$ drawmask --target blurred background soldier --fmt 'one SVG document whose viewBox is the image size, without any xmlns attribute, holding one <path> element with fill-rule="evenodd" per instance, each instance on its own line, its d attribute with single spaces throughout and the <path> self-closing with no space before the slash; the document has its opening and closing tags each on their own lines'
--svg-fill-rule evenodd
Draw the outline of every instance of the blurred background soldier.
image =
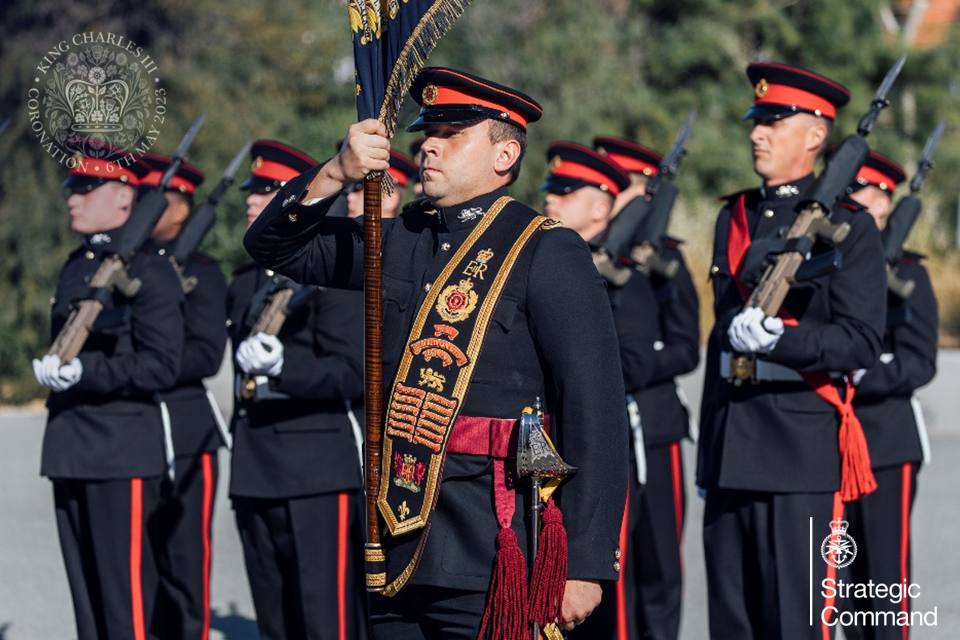
<svg viewBox="0 0 960 640">
<path fill-rule="evenodd" d="M 363 523 L 360 454 L 360 428 L 354 416 L 362 411 L 362 362 L 363 302 L 361 293 L 298 286 L 280 275 L 252 264 L 237 270 L 229 289 L 227 309 L 236 366 L 237 394 L 232 423 L 234 442 L 230 494 L 233 501 L 261 638 L 265 640 L 300 640 L 331 637 L 366 638 L 366 596 L 363 585 Z M 260 140 L 251 148 L 252 175 L 240 188 L 251 191 L 247 199 L 247 220 L 252 224 L 285 182 L 317 164 L 311 157 L 282 143 Z M 262 331 L 253 331 L 265 312 L 286 316 L 279 330 L 264 326 Z"/>
<path fill-rule="evenodd" d="M 839 428 L 843 419 L 852 432 L 850 399 L 841 373 L 872 366 L 879 356 L 886 305 L 885 278 L 879 233 L 871 217 L 837 206 L 830 220 L 851 225 L 848 236 L 837 248 L 842 252 L 842 268 L 799 282 L 790 289 L 777 317 L 767 317 L 759 307 L 743 308 L 763 269 L 751 269 L 766 258 L 764 244 L 797 219 L 796 207 L 815 180 L 813 169 L 826 147 L 837 108 L 849 102 L 849 92 L 840 84 L 807 70 L 776 63 L 754 63 L 746 70 L 754 89 L 754 105 L 743 118 L 754 120 L 750 135 L 755 169 L 764 186 L 729 196 L 717 220 L 711 274 L 714 293 L 715 324 L 709 338 L 701 419 L 698 485 L 706 490 L 703 534 L 708 587 L 710 633 L 717 638 L 825 638 L 833 628 L 809 620 L 811 600 L 817 616 L 829 605 L 818 587 L 834 570 L 809 546 L 810 517 L 815 535 L 830 535 L 830 522 L 843 514 Z M 815 388 L 804 376 L 815 372 L 827 381 Z M 813 254 L 835 250 L 818 242 Z M 811 565 L 814 570 L 814 593 L 809 592 Z M 837 405 L 827 398 L 832 389 Z"/>
<path fill-rule="evenodd" d="M 417 138 L 410 143 L 409 148 L 410 156 L 418 169 L 417 173 L 413 177 L 412 191 L 414 198 L 421 196 L 423 188 L 419 173 L 419 169 L 422 159 L 421 148 L 426 138 Z"/>
<path fill-rule="evenodd" d="M 623 286 L 616 287 L 608 283 L 608 292 L 619 344 L 620 358 L 632 429 L 627 503 L 620 534 L 619 581 L 602 583 L 604 595 L 600 605 L 584 623 L 572 632 L 573 637 L 589 639 L 641 637 L 640 603 L 638 590 L 641 540 L 639 536 L 640 511 L 648 488 L 641 483 L 649 481 L 644 447 L 645 429 L 648 423 L 635 398 L 641 394 L 651 378 L 655 346 L 661 339 L 658 323 L 657 302 L 651 285 L 641 273 L 634 272 Z M 578 233 L 589 243 L 607 230 L 614 202 L 631 184 L 626 171 L 610 158 L 581 145 L 572 143 L 556 143 L 549 147 L 547 153 L 549 172 L 541 189 L 545 191 L 544 214 Z"/>
<path fill-rule="evenodd" d="M 223 419 L 203 384 L 203 378 L 215 376 L 221 365 L 226 344 L 226 281 L 218 262 L 206 254 L 194 252 L 180 268 L 182 278 L 195 278 L 195 285 L 184 297 L 184 347 L 176 384 L 161 393 L 171 464 L 163 486 L 158 514 L 151 527 L 160 575 L 158 634 L 169 640 L 207 639 L 210 627 L 210 594 L 212 517 L 219 471 L 216 451 L 226 443 L 221 433 Z M 171 250 L 193 207 L 194 195 L 205 176 L 196 167 L 183 163 L 165 192 L 168 205 L 150 237 L 146 250 L 169 258 Z M 173 160 L 168 157 L 145 153 L 144 159 L 152 170 L 141 182 L 141 190 L 156 186 Z"/>
<path fill-rule="evenodd" d="M 66 182 L 72 230 L 84 236 L 83 245 L 71 254 L 63 268 L 52 304 L 52 335 L 56 337 L 66 323 L 75 301 L 94 298 L 104 305 L 78 357 L 63 364 L 55 354 L 33 362 L 37 380 L 52 391 L 47 402 L 49 413 L 43 444 L 41 473 L 52 480 L 57 524 L 80 640 L 156 638 L 152 630 L 158 578 L 154 554 L 144 529 L 155 514 L 166 469 L 163 426 L 156 393 L 174 386 L 180 365 L 183 340 L 183 295 L 177 274 L 167 258 L 150 253 L 137 253 L 129 263 L 128 273 L 142 282 L 136 296 L 126 297 L 118 290 L 92 289 L 88 281 L 116 245 L 131 214 L 137 187 L 150 168 L 139 161 L 127 164 L 130 154 L 113 153 L 103 157 L 79 157 Z"/>
<path fill-rule="evenodd" d="M 639 629 L 631 629 L 631 636 L 661 640 L 676 639 L 679 634 L 683 589 L 683 562 L 682 547 L 686 497 L 680 440 L 696 437 L 696 423 L 691 418 L 686 399 L 675 379 L 694 370 L 699 362 L 699 304 L 696 290 L 680 249 L 681 240 L 664 235 L 656 240 L 659 264 L 676 264 L 675 273 L 639 265 L 635 277 L 644 276 L 653 288 L 657 303 L 658 337 L 653 346 L 648 383 L 635 397 L 643 424 L 643 437 L 646 450 L 646 485 L 636 509 L 632 540 L 636 550 L 630 562 L 635 563 L 638 594 Z M 614 215 L 632 199 L 645 196 L 647 182 L 658 173 L 661 155 L 632 141 L 611 137 L 598 137 L 593 140 L 594 147 L 628 171 L 632 185 L 617 196 Z"/>
<path fill-rule="evenodd" d="M 872 467 L 878 486 L 875 492 L 847 505 L 845 516 L 858 549 L 857 559 L 848 569 L 854 583 L 911 584 L 911 512 L 916 493 L 916 481 L 921 462 L 929 461 L 927 436 L 919 403 L 912 394 L 935 376 L 938 339 L 937 301 L 920 254 L 903 250 L 901 259 L 890 266 L 901 280 L 914 282 L 913 293 L 907 299 L 888 289 L 888 307 L 882 354 L 878 364 L 859 373 L 854 407 L 867 439 Z M 851 188 L 851 198 L 866 207 L 880 229 L 884 227 L 896 186 L 906 178 L 900 165 L 880 154 L 872 151 Z M 844 627 L 846 638 L 903 639 L 906 627 L 879 624 L 860 627 Z M 891 611 L 895 615 L 910 610 L 910 599 L 906 594 L 900 603 L 888 598 L 856 599 L 855 608 L 862 611 Z"/>
<path fill-rule="evenodd" d="M 392 192 L 382 198 L 382 218 L 393 218 L 398 215 L 405 201 L 409 184 L 415 179 L 419 172 L 419 168 L 410 158 L 395 150 L 391 150 L 388 173 L 393 178 L 395 186 Z M 363 181 L 353 184 L 347 189 L 348 217 L 355 218 L 363 216 Z"/>
</svg>

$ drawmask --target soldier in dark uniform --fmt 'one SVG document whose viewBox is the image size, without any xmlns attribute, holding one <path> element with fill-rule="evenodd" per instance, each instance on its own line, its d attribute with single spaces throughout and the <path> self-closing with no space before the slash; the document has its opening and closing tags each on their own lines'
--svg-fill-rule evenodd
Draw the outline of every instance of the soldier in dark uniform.
<svg viewBox="0 0 960 640">
<path fill-rule="evenodd" d="M 885 276 L 878 230 L 866 214 L 840 207 L 832 213 L 832 222 L 850 224 L 850 232 L 841 245 L 842 268 L 793 285 L 778 316 L 766 318 L 758 307 L 742 311 L 755 276 L 749 267 L 765 257 L 750 255 L 749 246 L 794 224 L 797 205 L 814 182 L 813 169 L 827 142 L 836 110 L 850 99 L 845 87 L 808 70 L 775 63 L 754 63 L 746 71 L 754 87 L 755 105 L 744 117 L 755 121 L 750 135 L 755 169 L 764 186 L 728 197 L 717 221 L 712 271 L 716 321 L 708 343 L 699 452 L 698 485 L 706 490 L 704 541 L 712 638 L 820 638 L 830 633 L 832 599 L 821 595 L 820 584 L 836 572 L 810 544 L 811 527 L 817 541 L 831 534 L 830 522 L 843 515 L 843 494 L 851 478 L 841 474 L 841 455 L 859 430 L 850 406 L 853 395 L 842 373 L 872 366 L 880 355 L 883 319 L 886 311 Z M 750 354 L 756 357 L 751 375 L 739 377 L 733 363 L 751 363 Z M 819 242 L 812 250 L 815 255 L 834 249 Z M 813 593 L 808 592 L 813 567 Z"/>
<path fill-rule="evenodd" d="M 170 639 L 207 639 L 210 627 L 210 589 L 213 509 L 219 472 L 217 450 L 225 444 L 225 425 L 211 394 L 205 388 L 202 379 L 216 375 L 221 365 L 226 344 L 226 281 L 217 261 L 204 253 L 194 252 L 182 267 L 182 278 L 195 280 L 195 286 L 185 295 L 184 318 L 184 349 L 176 384 L 160 393 L 170 466 L 162 490 L 160 506 L 152 528 L 160 576 L 159 612 L 160 636 Z M 193 206 L 193 196 L 205 177 L 198 168 L 183 163 L 165 192 L 168 206 L 153 232 L 147 249 L 161 256 L 169 254 Z M 141 190 L 157 186 L 173 158 L 146 153 L 143 158 L 153 169 L 141 182 Z"/>
<path fill-rule="evenodd" d="M 849 566 L 850 579 L 856 583 L 893 584 L 911 584 L 910 559 L 911 530 L 910 520 L 920 462 L 928 462 L 928 442 L 919 403 L 913 394 L 915 390 L 929 383 L 935 374 L 938 337 L 937 302 L 921 254 L 905 251 L 899 262 L 892 266 L 900 279 L 914 281 L 914 292 L 906 299 L 889 291 L 887 321 L 879 364 L 859 372 L 854 407 L 867 439 L 873 471 L 878 487 L 875 492 L 847 505 L 845 516 L 858 550 L 857 560 Z M 878 153 L 872 151 L 851 188 L 851 198 L 867 208 L 879 228 L 883 228 L 895 188 L 906 177 L 900 165 Z M 910 598 L 906 594 L 899 603 L 887 598 L 860 599 L 845 603 L 848 610 L 901 613 L 910 611 Z M 844 627 L 846 638 L 902 638 L 905 627 L 878 624 L 864 627 Z"/>
<path fill-rule="evenodd" d="M 418 175 L 418 166 L 407 156 L 391 148 L 390 155 L 390 166 L 388 173 L 393 178 L 395 186 L 391 193 L 383 197 L 381 218 L 392 218 L 398 215 L 404 202 L 408 187 L 413 179 Z M 347 197 L 348 209 L 348 217 L 357 218 L 363 215 L 363 185 L 362 181 L 352 186 L 348 191 Z"/>
<path fill-rule="evenodd" d="M 407 129 L 425 133 L 420 174 L 429 203 L 383 224 L 383 351 L 388 413 L 384 429 L 380 513 L 384 522 L 385 575 L 367 575 L 372 585 L 384 586 L 384 595 L 371 599 L 373 632 L 376 638 L 477 638 L 481 626 L 498 639 L 506 632 L 527 633 L 524 561 L 523 550 L 528 548 L 526 482 L 511 481 L 514 464 L 510 443 L 521 410 L 541 397 L 562 458 L 580 470 L 562 486 L 545 513 L 552 537 L 563 538 L 557 529 L 559 504 L 568 543 L 566 558 L 557 548 L 541 562 L 559 575 L 554 582 L 533 576 L 531 592 L 549 594 L 533 603 L 570 630 L 594 609 L 602 596 L 599 581 L 618 579 L 618 540 L 625 499 L 627 425 L 615 330 L 603 285 L 582 239 L 507 197 L 507 186 L 516 179 L 525 147 L 527 123 L 538 120 L 542 110 L 531 98 L 511 89 L 462 72 L 431 67 L 418 73 L 410 93 L 421 106 L 420 118 Z M 357 221 L 325 217 L 326 208 L 340 190 L 370 172 L 388 170 L 389 142 L 383 124 L 370 119 L 352 126 L 338 157 L 292 181 L 248 232 L 245 243 L 255 260 L 298 281 L 358 289 L 363 284 L 363 235 Z M 436 503 L 421 497 L 438 490 Z"/>
<path fill-rule="evenodd" d="M 628 500 L 620 535 L 621 575 L 616 583 L 604 582 L 604 597 L 599 607 L 574 633 L 575 637 L 595 639 L 640 636 L 638 614 L 640 605 L 638 589 L 638 569 L 641 565 L 638 515 L 649 478 L 644 443 L 645 436 L 636 399 L 648 385 L 653 371 L 655 345 L 661 342 L 656 298 L 649 282 L 641 273 L 635 272 L 623 286 L 608 285 L 608 293 L 618 338 L 631 430 Z M 581 145 L 572 143 L 556 143 L 549 147 L 547 153 L 549 173 L 541 189 L 545 191 L 544 214 L 580 234 L 588 243 L 602 235 L 608 225 L 615 200 L 632 185 L 626 171 L 610 158 Z"/>
<path fill-rule="evenodd" d="M 140 180 L 150 171 L 140 160 L 127 165 L 128 154 L 117 152 L 105 157 L 79 157 L 64 186 L 72 192 L 68 200 L 72 230 L 85 236 L 83 245 L 71 254 L 61 273 L 52 308 L 52 336 L 60 334 L 76 301 L 94 298 L 105 304 L 77 359 L 62 365 L 55 354 L 33 362 L 38 381 L 52 390 L 47 403 L 49 414 L 43 443 L 41 473 L 52 480 L 59 537 L 71 590 L 79 640 L 150 637 L 158 579 L 155 559 L 144 528 L 155 513 L 166 468 L 162 419 L 156 393 L 175 385 L 183 344 L 183 296 L 177 274 L 166 257 L 138 252 L 129 263 L 129 275 L 141 281 L 139 292 L 130 299 L 118 291 L 98 293 L 87 283 L 119 239 L 124 223 L 129 219 Z"/>
<path fill-rule="evenodd" d="M 260 635 L 264 639 L 366 638 L 366 612 L 362 570 L 363 525 L 359 429 L 353 411 L 362 412 L 362 297 L 357 293 L 315 288 L 300 288 L 289 301 L 290 312 L 277 334 L 250 335 L 270 296 L 291 285 L 284 277 L 251 264 L 237 270 L 229 289 L 227 306 L 238 384 L 232 426 L 234 441 L 230 493 L 235 509 Z M 247 201 L 247 219 L 252 223 L 285 183 L 317 163 L 309 156 L 282 143 L 260 140 L 252 146 L 253 174 L 240 188 L 251 191 Z"/>
<path fill-rule="evenodd" d="M 415 165 L 419 168 L 422 159 L 421 148 L 425 138 L 418 138 L 410 143 L 409 149 L 410 155 Z M 420 180 L 419 171 L 413 176 L 412 192 L 415 198 L 421 196 L 423 190 L 423 186 Z"/>
<path fill-rule="evenodd" d="M 657 300 L 658 337 L 654 345 L 649 383 L 635 395 L 642 423 L 647 468 L 645 488 L 635 509 L 631 540 L 636 550 L 634 556 L 639 604 L 627 619 L 640 626 L 630 634 L 660 640 L 677 638 L 679 634 L 683 588 L 683 562 L 682 547 L 686 500 L 680 440 L 696 437 L 696 423 L 691 420 L 687 403 L 676 377 L 693 372 L 699 361 L 699 301 L 691 276 L 679 247 L 683 241 L 663 235 L 657 248 L 662 263 L 676 263 L 676 272 L 672 277 L 651 268 L 645 272 Z M 598 137 L 593 140 L 594 147 L 630 173 L 631 186 L 616 197 L 615 214 L 633 198 L 645 196 L 647 183 L 657 172 L 663 156 L 632 141 L 610 137 Z M 648 247 L 631 247 L 631 253 L 647 251 Z"/>
</svg>

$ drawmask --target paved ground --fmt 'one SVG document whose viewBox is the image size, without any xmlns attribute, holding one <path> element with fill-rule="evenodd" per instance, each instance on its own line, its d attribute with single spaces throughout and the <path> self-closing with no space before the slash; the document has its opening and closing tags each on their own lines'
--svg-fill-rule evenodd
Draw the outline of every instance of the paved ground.
<svg viewBox="0 0 960 640">
<path fill-rule="evenodd" d="M 54 527 L 50 486 L 38 473 L 44 413 L 35 411 L 0 411 L 0 575 L 7 579 L 0 580 L 0 640 L 68 640 L 75 638 L 71 604 Z M 947 352 L 941 359 L 941 371 L 937 381 L 921 394 L 930 427 L 934 458 L 919 478 L 919 495 L 914 513 L 914 580 L 922 589 L 914 610 L 937 611 L 937 627 L 915 628 L 913 638 L 923 640 L 960 638 L 960 502 L 955 495 L 960 484 L 960 396 L 951 387 L 960 375 L 960 353 Z M 214 568 L 212 580 L 213 640 L 257 640 L 257 633 L 238 540 L 225 490 L 228 480 L 227 455 L 221 453 L 221 467 L 224 471 L 218 495 L 214 524 Z M 685 445 L 689 507 L 685 552 L 687 580 L 682 638 L 692 640 L 707 638 L 705 585 L 700 533 L 702 506 L 692 485 L 693 445 Z M 698 402 L 696 376 L 684 382 L 693 403 Z M 213 387 L 224 387 L 220 379 Z"/>
</svg>

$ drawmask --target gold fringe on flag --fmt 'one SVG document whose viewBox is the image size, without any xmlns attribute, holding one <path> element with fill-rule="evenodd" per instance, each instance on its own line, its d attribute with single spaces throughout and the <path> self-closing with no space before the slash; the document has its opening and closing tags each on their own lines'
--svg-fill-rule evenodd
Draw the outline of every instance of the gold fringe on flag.
<svg viewBox="0 0 960 640">
<path fill-rule="evenodd" d="M 390 138 L 394 134 L 403 100 L 415 76 L 425 65 L 427 58 L 442 36 L 463 13 L 470 4 L 470 0 L 437 0 L 423 16 L 409 37 L 395 64 L 385 91 L 385 96 L 378 119 L 386 125 Z"/>
</svg>

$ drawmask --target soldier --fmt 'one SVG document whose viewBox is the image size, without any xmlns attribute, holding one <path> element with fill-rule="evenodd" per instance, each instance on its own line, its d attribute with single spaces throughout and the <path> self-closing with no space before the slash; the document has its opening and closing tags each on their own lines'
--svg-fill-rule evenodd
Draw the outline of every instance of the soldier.
<svg viewBox="0 0 960 640">
<path fill-rule="evenodd" d="M 156 394 L 175 385 L 183 344 L 183 296 L 177 274 L 167 258 L 150 253 L 137 253 L 129 263 L 129 275 L 142 283 L 136 296 L 126 297 L 119 290 L 93 289 L 87 283 L 119 239 L 134 203 L 137 187 L 150 168 L 139 160 L 126 164 L 133 156 L 98 145 L 89 152 L 108 151 L 109 155 L 78 157 L 64 185 L 71 193 L 68 199 L 72 230 L 84 236 L 83 245 L 71 253 L 61 273 L 52 308 L 52 336 L 60 334 L 76 301 L 93 298 L 104 305 L 78 357 L 61 365 L 58 355 L 47 355 L 33 363 L 37 380 L 52 391 L 47 402 L 49 413 L 43 444 L 41 474 L 51 479 L 60 541 L 73 600 L 79 640 L 156 638 L 151 629 L 158 583 L 156 561 L 144 529 L 154 514 L 160 497 L 162 475 L 166 472 L 163 426 Z"/>
<path fill-rule="evenodd" d="M 382 218 L 392 218 L 397 216 L 401 208 L 410 181 L 418 175 L 418 167 L 412 160 L 400 152 L 391 149 L 389 174 L 393 178 L 395 185 L 393 191 L 382 199 Z M 363 181 L 357 183 L 347 190 L 348 216 L 352 218 L 363 216 Z"/>
<path fill-rule="evenodd" d="M 640 627 L 631 631 L 631 636 L 675 640 L 679 634 L 683 588 L 683 562 L 682 547 L 686 500 L 680 440 L 696 437 L 696 423 L 691 420 L 687 403 L 676 377 L 693 372 L 699 361 L 699 303 L 697 293 L 679 247 L 683 241 L 663 235 L 658 248 L 663 262 L 675 262 L 677 273 L 671 277 L 649 268 L 646 276 L 656 297 L 659 336 L 654 345 L 649 383 L 635 396 L 642 422 L 646 459 L 646 486 L 636 506 L 631 539 L 633 545 L 639 603 L 632 611 L 639 613 L 640 620 L 628 619 Z M 628 171 L 632 185 L 616 197 L 615 214 L 633 198 L 645 196 L 648 180 L 657 174 L 662 157 L 657 153 L 632 141 L 610 137 L 598 137 L 593 140 L 594 147 Z"/>
<path fill-rule="evenodd" d="M 644 416 L 638 409 L 636 399 L 648 385 L 652 373 L 655 345 L 661 342 L 656 298 L 648 280 L 640 273 L 634 273 L 624 286 L 608 286 L 608 293 L 618 338 L 621 363 L 631 420 L 631 452 L 627 506 L 620 533 L 621 577 L 616 583 L 604 583 L 604 598 L 592 616 L 574 632 L 577 638 L 640 637 L 637 569 L 641 566 L 638 530 L 640 510 L 646 490 L 642 482 L 649 482 L 644 445 L 645 433 L 640 431 L 640 418 Z M 556 143 L 549 147 L 547 153 L 549 173 L 541 190 L 545 191 L 544 214 L 580 234 L 588 243 L 602 234 L 607 227 L 614 202 L 631 184 L 627 172 L 612 159 L 581 145 L 570 143 Z"/>
<path fill-rule="evenodd" d="M 848 102 L 849 92 L 836 82 L 804 69 L 776 63 L 754 63 L 746 71 L 754 87 L 754 105 L 743 118 L 755 121 L 750 135 L 755 169 L 764 186 L 727 197 L 717 222 L 711 274 L 715 300 L 715 325 L 709 339 L 699 447 L 698 485 L 706 490 L 703 534 L 708 585 L 711 636 L 721 638 L 822 638 L 831 634 L 830 601 L 819 587 L 836 570 L 810 548 L 810 526 L 818 537 L 830 534 L 830 522 L 843 515 L 839 434 L 851 435 L 857 427 L 850 405 L 852 399 L 841 373 L 872 366 L 880 354 L 883 318 L 886 310 L 885 279 L 879 233 L 869 216 L 841 207 L 832 212 L 832 222 L 850 224 L 849 234 L 840 246 L 843 268 L 793 285 L 778 316 L 767 319 L 758 307 L 742 311 L 754 277 L 748 265 L 759 263 L 766 256 L 749 254 L 748 247 L 793 225 L 797 205 L 814 182 L 813 167 L 825 148 L 837 109 Z M 808 381 L 815 373 L 827 381 L 815 389 Z M 833 249 L 820 243 L 812 249 L 815 254 Z M 749 370 L 740 376 L 733 363 L 743 363 Z M 813 592 L 808 591 L 813 570 Z"/>
<path fill-rule="evenodd" d="M 359 430 L 352 408 L 362 404 L 362 297 L 356 293 L 314 288 L 301 288 L 289 302 L 290 313 L 275 336 L 267 333 L 249 334 L 269 299 L 291 284 L 279 275 L 251 264 L 237 270 L 228 294 L 229 329 L 236 365 L 237 393 L 232 425 L 234 440 L 230 493 L 234 506 L 261 638 L 265 640 L 293 640 L 331 637 L 366 638 L 366 612 L 362 570 L 362 489 L 357 436 Z M 317 164 L 311 157 L 285 144 L 260 139 L 251 147 L 252 175 L 240 188 L 251 191 L 247 201 L 247 223 L 253 223 L 286 182 Z"/>
<path fill-rule="evenodd" d="M 417 172 L 413 178 L 413 182 L 412 191 L 415 198 L 421 196 L 423 190 L 423 186 L 420 180 L 419 173 L 419 168 L 422 160 L 421 149 L 423 143 L 426 139 L 421 137 L 416 139 L 410 143 L 409 149 L 410 155 L 414 163 L 418 168 Z"/>
<path fill-rule="evenodd" d="M 879 363 L 860 373 L 853 405 L 867 437 L 872 467 L 878 486 L 875 492 L 847 505 L 846 519 L 858 549 L 857 559 L 848 567 L 854 583 L 911 584 L 910 565 L 910 516 L 916 492 L 916 481 L 921 462 L 927 461 L 927 439 L 919 404 L 913 394 L 915 390 L 929 383 L 935 374 L 938 336 L 937 302 L 921 254 L 905 251 L 901 260 L 893 265 L 899 278 L 914 281 L 914 292 L 906 300 L 889 291 L 886 328 Z M 883 228 L 896 186 L 906 178 L 900 165 L 878 153 L 872 151 L 851 188 L 851 198 L 866 207 L 879 229 Z M 910 598 L 906 596 L 898 603 L 889 598 L 859 599 L 846 608 L 873 612 L 890 611 L 894 615 L 910 611 Z M 861 627 L 844 627 L 846 638 L 903 638 L 904 627 L 877 625 Z"/>
<path fill-rule="evenodd" d="M 202 379 L 216 375 L 221 365 L 226 344 L 226 281 L 217 260 L 196 251 L 182 267 L 182 277 L 195 279 L 196 285 L 184 298 L 184 348 L 176 385 L 160 393 L 171 466 L 162 488 L 161 501 L 152 531 L 160 575 L 158 635 L 171 639 L 205 639 L 209 636 L 212 515 L 219 471 L 216 451 L 225 444 L 223 420 Z M 151 235 L 146 249 L 161 256 L 168 256 L 193 206 L 194 193 L 205 177 L 199 169 L 184 162 L 164 193 L 169 205 Z M 152 170 L 141 182 L 141 189 L 154 188 L 172 162 L 172 158 L 146 153 L 144 159 Z"/>
<path fill-rule="evenodd" d="M 558 547 L 541 561 L 557 578 L 533 580 L 534 602 L 570 630 L 595 608 L 601 597 L 600 580 L 616 580 L 619 570 L 618 535 L 625 501 L 626 419 L 615 331 L 605 291 L 583 239 L 508 198 L 507 187 L 519 174 L 528 124 L 541 118 L 541 108 L 527 95 L 469 74 L 443 68 L 426 68 L 415 77 L 410 93 L 422 110 L 408 131 L 423 131 L 421 176 L 428 202 L 383 225 L 383 352 L 388 411 L 383 440 L 384 473 L 379 505 L 384 520 L 385 596 L 371 599 L 373 633 L 376 638 L 477 638 L 482 627 L 496 638 L 528 632 L 523 549 L 528 545 L 526 492 L 513 481 L 514 455 L 509 445 L 522 408 L 542 398 L 562 457 L 580 471 L 563 485 L 545 514 L 553 542 L 559 540 L 557 502 L 563 511 L 569 550 L 565 558 Z M 341 189 L 371 172 L 388 169 L 389 143 L 383 124 L 370 119 L 351 126 L 339 156 L 290 183 L 249 231 L 244 243 L 257 261 L 300 281 L 359 289 L 362 285 L 362 234 L 356 221 L 325 217 L 326 206 Z M 493 575 L 497 582 L 487 601 Z"/>
</svg>

